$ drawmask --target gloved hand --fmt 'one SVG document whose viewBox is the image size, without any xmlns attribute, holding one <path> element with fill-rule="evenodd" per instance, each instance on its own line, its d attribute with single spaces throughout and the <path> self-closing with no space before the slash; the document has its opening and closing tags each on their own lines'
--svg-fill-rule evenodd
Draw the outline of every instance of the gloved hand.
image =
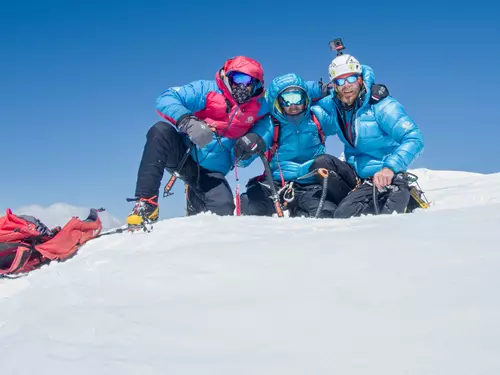
<svg viewBox="0 0 500 375">
<path fill-rule="evenodd" d="M 177 123 L 177 128 L 182 132 L 188 135 L 193 143 L 195 143 L 198 147 L 203 148 L 212 141 L 213 137 L 213 132 L 207 124 L 207 123 L 199 119 L 193 115 L 183 115 Z"/>
<path fill-rule="evenodd" d="M 386 86 L 382 84 L 372 84 L 371 89 L 371 94 L 369 102 L 370 105 L 376 104 L 384 99 L 388 96 L 389 96 L 389 92 Z"/>
<path fill-rule="evenodd" d="M 254 155 L 266 150 L 266 145 L 263 139 L 258 134 L 254 133 L 248 133 L 237 140 L 235 144 L 234 149 L 235 156 L 239 159 L 243 160 L 247 160 Z"/>
</svg>

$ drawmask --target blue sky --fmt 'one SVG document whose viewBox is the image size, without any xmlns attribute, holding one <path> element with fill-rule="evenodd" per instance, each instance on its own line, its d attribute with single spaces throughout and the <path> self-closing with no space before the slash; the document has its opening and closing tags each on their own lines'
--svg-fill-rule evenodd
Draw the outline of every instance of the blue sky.
<svg viewBox="0 0 500 375">
<path fill-rule="evenodd" d="M 155 110 L 155 100 L 164 89 L 200 79 L 211 79 L 226 59 L 236 55 L 246 55 L 262 62 L 267 84 L 277 75 L 294 72 L 309 80 L 328 77 L 327 66 L 334 56 L 328 47 L 328 41 L 336 37 L 342 37 L 350 53 L 374 69 L 378 82 L 385 83 L 422 130 L 426 144 L 424 153 L 412 167 L 489 173 L 500 172 L 500 158 L 497 145 L 500 137 L 500 124 L 495 110 L 498 100 L 500 53 L 497 47 L 500 37 L 499 6 L 476 0 L 473 7 L 460 7 L 454 2 L 359 1 L 355 2 L 317 1 L 294 5 L 282 1 L 218 2 L 170 1 L 49 1 L 4 2 L 0 16 L 0 125 L 1 129 L 0 166 L 0 210 L 36 203 L 44 205 L 60 202 L 87 207 L 103 206 L 123 220 L 132 207 L 124 199 L 134 195 L 135 181 L 147 130 L 160 119 Z M 178 184 L 174 196 L 160 200 L 162 217 L 183 215 L 182 187 Z M 261 173 L 262 167 L 258 161 L 240 173 L 241 186 L 250 177 Z M 334 138 L 328 140 L 329 152 L 337 156 L 342 148 Z M 234 186 L 233 174 L 227 176 Z"/>
</svg>

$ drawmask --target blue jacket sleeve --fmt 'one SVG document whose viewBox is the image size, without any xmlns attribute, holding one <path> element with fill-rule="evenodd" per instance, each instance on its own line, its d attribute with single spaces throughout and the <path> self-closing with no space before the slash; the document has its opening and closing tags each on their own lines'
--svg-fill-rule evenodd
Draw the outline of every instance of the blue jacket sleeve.
<svg viewBox="0 0 500 375">
<path fill-rule="evenodd" d="M 270 115 L 266 115 L 265 117 L 256 122 L 249 132 L 255 133 L 262 137 L 266 144 L 267 150 L 272 146 L 274 131 L 274 125 Z"/>
<path fill-rule="evenodd" d="M 274 180 L 280 181 L 282 175 L 285 181 L 297 181 L 300 177 L 304 176 L 310 172 L 309 169 L 314 161 L 314 159 L 309 160 L 305 162 L 301 163 L 290 161 L 281 162 L 279 168 L 273 158 L 271 165 Z M 316 176 L 307 177 L 299 181 L 304 184 L 308 184 L 313 183 L 317 181 Z"/>
<path fill-rule="evenodd" d="M 326 137 L 337 134 L 339 129 L 337 121 L 337 115 L 336 106 L 331 96 L 329 96 L 324 98 L 315 105 L 311 107 L 311 110 L 318 120 L 321 126 L 323 132 Z"/>
<path fill-rule="evenodd" d="M 215 81 L 199 80 L 183 86 L 170 88 L 163 92 L 158 98 L 156 102 L 156 109 L 163 115 L 176 121 L 183 115 L 193 113 L 201 110 L 205 108 L 207 94 L 211 91 L 216 91 Z"/>
<path fill-rule="evenodd" d="M 274 130 L 274 125 L 271 119 L 271 116 L 268 115 L 257 121 L 254 125 L 249 131 L 248 133 L 255 133 L 262 137 L 266 145 L 266 150 L 272 146 Z M 255 155 L 247 160 L 240 160 L 237 166 L 243 167 L 243 168 L 248 166 L 259 156 Z M 232 151 L 233 159 L 234 160 L 236 159 L 234 153 L 234 147 Z"/>
<path fill-rule="evenodd" d="M 310 160 L 301 164 L 299 169 L 297 178 L 298 177 L 304 176 L 310 172 L 310 170 L 309 170 L 314 161 L 314 159 Z M 314 176 L 301 180 L 302 183 L 312 183 L 316 181 L 316 178 L 317 177 Z"/>
<path fill-rule="evenodd" d="M 324 95 L 328 93 L 323 90 L 323 85 L 320 84 L 319 81 L 305 81 L 306 84 L 309 96 L 314 103 L 324 97 Z"/>
<path fill-rule="evenodd" d="M 387 156 L 384 161 L 384 167 L 390 168 L 396 173 L 406 170 L 411 163 L 421 154 L 424 146 L 424 142 L 422 134 L 417 126 L 406 113 L 402 105 L 395 98 L 389 97 L 377 104 L 373 106 L 375 116 L 377 122 L 384 132 L 400 144 L 393 153 Z"/>
</svg>

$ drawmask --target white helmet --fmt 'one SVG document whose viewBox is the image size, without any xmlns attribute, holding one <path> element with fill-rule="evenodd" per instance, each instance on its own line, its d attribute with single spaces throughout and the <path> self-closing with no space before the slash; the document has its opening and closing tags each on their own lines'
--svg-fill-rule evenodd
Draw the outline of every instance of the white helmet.
<svg viewBox="0 0 500 375">
<path fill-rule="evenodd" d="M 330 63 L 329 68 L 329 76 L 331 81 L 340 76 L 346 74 L 351 73 L 362 74 L 362 67 L 358 60 L 352 56 L 348 54 L 345 54 L 338 56 Z"/>
</svg>

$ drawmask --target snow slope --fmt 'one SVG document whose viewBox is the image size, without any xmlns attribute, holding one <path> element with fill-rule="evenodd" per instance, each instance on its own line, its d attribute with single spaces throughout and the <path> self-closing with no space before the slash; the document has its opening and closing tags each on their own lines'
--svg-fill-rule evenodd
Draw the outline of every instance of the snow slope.
<svg viewBox="0 0 500 375">
<path fill-rule="evenodd" d="M 342 220 L 288 219 L 202 215 L 159 222 L 152 233 L 119 234 L 98 239 L 86 244 L 74 258 L 64 263 L 54 263 L 23 278 L 0 281 L 0 368 L 3 374 L 30 374 L 43 372 L 55 374 L 275 374 L 492 375 L 500 373 L 500 272 L 500 174 L 484 175 L 421 169 L 416 171 L 433 208 L 410 215 L 372 216 Z"/>
</svg>

